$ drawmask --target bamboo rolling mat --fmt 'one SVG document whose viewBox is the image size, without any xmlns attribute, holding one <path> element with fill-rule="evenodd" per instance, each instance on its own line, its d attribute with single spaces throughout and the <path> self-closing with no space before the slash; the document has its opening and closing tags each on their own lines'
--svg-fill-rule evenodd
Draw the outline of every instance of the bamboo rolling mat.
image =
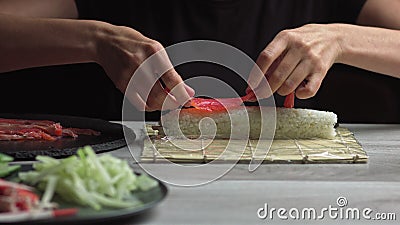
<svg viewBox="0 0 400 225">
<path fill-rule="evenodd" d="M 153 130 L 151 125 L 147 125 L 147 130 L 151 140 L 146 139 L 144 145 L 144 150 L 140 161 L 150 163 L 161 163 L 167 160 L 177 163 L 205 163 L 216 160 L 218 162 L 226 162 L 236 160 L 240 157 L 239 163 L 248 163 L 253 159 L 264 159 L 263 163 L 363 163 L 367 162 L 368 156 L 354 136 L 348 129 L 340 127 L 336 128 L 337 136 L 333 139 L 313 139 L 291 140 L 274 140 L 266 158 L 264 153 L 253 152 L 254 146 L 257 145 L 258 140 L 249 140 L 244 151 L 243 148 L 235 149 L 235 140 L 231 140 L 231 144 L 233 144 L 233 148 L 227 149 L 225 154 L 221 156 L 227 145 L 228 140 L 214 140 L 208 145 L 203 147 L 203 141 L 200 140 L 189 144 L 197 144 L 200 150 L 190 151 L 179 149 L 166 138 L 161 135 L 155 130 Z M 181 146 L 186 145 L 185 141 L 173 140 Z"/>
</svg>

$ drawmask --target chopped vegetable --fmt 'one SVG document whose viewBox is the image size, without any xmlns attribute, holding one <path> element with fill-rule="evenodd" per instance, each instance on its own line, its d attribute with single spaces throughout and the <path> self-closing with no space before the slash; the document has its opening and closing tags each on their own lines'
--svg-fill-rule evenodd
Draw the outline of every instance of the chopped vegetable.
<svg viewBox="0 0 400 225">
<path fill-rule="evenodd" d="M 70 216 L 74 215 L 78 212 L 78 208 L 56 209 L 58 205 L 49 201 L 52 196 L 51 188 L 47 188 L 45 193 L 44 193 L 41 201 L 39 201 L 39 196 L 32 187 L 0 179 L 0 224 L 7 223 L 21 222 L 29 220 L 44 219 L 63 216 Z M 53 176 L 48 183 L 49 186 L 54 184 L 55 180 Z"/>
<path fill-rule="evenodd" d="M 158 182 L 144 174 L 140 175 L 135 175 L 132 171 L 127 162 L 107 154 L 97 156 L 91 147 L 88 146 L 77 150 L 77 155 L 58 160 L 47 156 L 39 156 L 36 158 L 39 162 L 34 164 L 34 171 L 19 173 L 19 176 L 23 182 L 37 186 L 39 190 L 45 190 L 45 202 L 50 201 L 50 196 L 53 189 L 63 200 L 94 208 L 99 211 L 103 207 L 122 208 L 135 206 L 143 204 L 140 200 L 133 198 L 132 192 L 139 191 L 146 191 L 157 186 Z"/>
<path fill-rule="evenodd" d="M 39 198 L 33 191 L 33 189 L 27 186 L 16 183 L 10 182 L 0 179 L 0 212 L 9 212 L 28 211 L 34 208 L 38 205 Z"/>
<path fill-rule="evenodd" d="M 9 165 L 9 162 L 11 162 L 15 159 L 14 158 L 5 154 L 1 153 L 0 154 L 0 178 L 4 177 L 18 170 L 22 166 L 18 165 Z"/>
<path fill-rule="evenodd" d="M 0 162 L 10 162 L 14 160 L 13 157 L 7 155 L 2 153 L 0 153 Z"/>
</svg>

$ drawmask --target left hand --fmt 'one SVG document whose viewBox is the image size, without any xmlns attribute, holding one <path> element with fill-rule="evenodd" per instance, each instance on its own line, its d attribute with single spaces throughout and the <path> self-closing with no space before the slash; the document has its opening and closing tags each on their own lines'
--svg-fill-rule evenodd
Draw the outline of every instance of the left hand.
<svg viewBox="0 0 400 225">
<path fill-rule="evenodd" d="M 330 68 L 337 60 L 341 54 L 340 37 L 340 30 L 333 24 L 324 25 L 316 24 L 310 24 L 294 29 L 281 31 L 265 49 L 260 54 L 256 62 L 262 73 L 258 72 L 254 68 L 249 77 L 247 93 L 253 89 L 258 98 L 266 98 L 271 96 L 275 92 L 283 96 L 285 96 L 295 91 L 298 98 L 303 99 L 309 98 L 314 96 L 318 90 L 327 72 Z M 264 75 L 270 86 L 272 93 L 268 89 L 266 82 L 261 82 Z"/>
</svg>

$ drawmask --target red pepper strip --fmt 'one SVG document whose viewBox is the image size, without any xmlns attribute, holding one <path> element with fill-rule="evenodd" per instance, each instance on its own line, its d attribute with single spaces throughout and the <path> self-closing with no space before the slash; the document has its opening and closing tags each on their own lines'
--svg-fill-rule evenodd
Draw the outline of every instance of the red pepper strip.
<svg viewBox="0 0 400 225">
<path fill-rule="evenodd" d="M 194 98 L 193 100 L 192 98 L 191 105 L 194 107 L 221 107 L 226 106 L 224 107 L 234 106 L 238 106 L 242 104 L 242 102 L 241 98 L 230 98 L 212 99 Z"/>
<path fill-rule="evenodd" d="M 295 93 L 293 92 L 291 93 L 290 94 L 286 96 L 284 103 L 284 107 L 287 108 L 292 108 L 294 107 Z"/>
<path fill-rule="evenodd" d="M 77 208 L 67 208 L 63 209 L 57 209 L 52 211 L 53 217 L 70 216 L 77 214 L 78 210 Z"/>
<path fill-rule="evenodd" d="M 11 210 L 16 209 L 23 211 L 27 211 L 37 205 L 39 201 L 39 197 L 34 192 L 30 190 L 30 187 L 7 181 L 0 179 L 0 198 L 4 200 L 4 197 L 11 197 L 14 201 L 4 201 L 0 200 L 1 205 L 0 207 L 1 211 L 7 211 Z"/>
<path fill-rule="evenodd" d="M 193 98 L 190 103 L 190 106 L 192 106 L 197 109 L 200 109 L 210 111 L 222 111 L 227 109 L 225 108 L 229 108 L 236 107 L 240 106 L 243 102 L 241 98 L 229 98 L 213 99 Z"/>
<path fill-rule="evenodd" d="M 246 93 L 248 94 L 242 97 L 241 98 L 243 102 L 256 101 L 257 99 L 253 91 L 248 92 L 250 93 Z"/>
<path fill-rule="evenodd" d="M 39 197 L 34 193 L 30 191 L 26 190 L 17 190 L 17 199 L 16 204 L 15 202 L 17 208 L 23 211 L 29 210 L 33 208 L 39 201 Z"/>
<path fill-rule="evenodd" d="M 250 91 L 246 96 L 235 98 L 223 98 L 213 99 L 195 98 L 191 99 L 190 103 L 190 107 L 191 106 L 197 109 L 201 109 L 209 111 L 222 110 L 226 110 L 226 108 L 229 108 L 241 106 L 244 102 L 252 101 L 256 100 L 256 96 L 255 96 L 254 92 Z"/>
</svg>

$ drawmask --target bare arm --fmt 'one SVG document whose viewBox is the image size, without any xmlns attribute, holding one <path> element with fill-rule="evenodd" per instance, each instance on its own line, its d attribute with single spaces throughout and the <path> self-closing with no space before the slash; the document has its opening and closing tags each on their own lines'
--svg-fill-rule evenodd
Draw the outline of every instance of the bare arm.
<svg viewBox="0 0 400 225">
<path fill-rule="evenodd" d="M 87 29 L 89 25 L 88 22 L 80 22 L 73 20 L 54 20 L 48 18 L 78 18 L 78 12 L 74 0 L 0 0 L 0 48 L 2 55 L 0 65 L 0 72 L 3 72 L 30 67 L 49 65 L 91 61 L 93 57 L 93 44 L 90 39 Z M 86 28 L 86 31 L 81 29 Z"/>
<path fill-rule="evenodd" d="M 341 39 L 342 55 L 338 60 L 339 62 L 388 75 L 400 78 L 400 15 L 399 11 L 400 7 L 400 0 L 368 0 L 364 6 L 359 16 L 357 23 L 365 26 L 353 26 L 343 27 L 343 35 Z"/>
<path fill-rule="evenodd" d="M 117 88 L 121 90 L 139 110 L 160 110 L 165 102 L 166 109 L 176 108 L 184 104 L 194 95 L 194 91 L 183 83 L 181 78 L 173 68 L 169 70 L 160 77 L 171 92 L 167 93 L 155 75 L 155 68 L 150 68 L 137 76 L 129 93 L 125 92 L 133 74 L 143 61 L 156 52 L 163 50 L 163 46 L 157 42 L 146 37 L 131 28 L 116 26 L 104 22 L 58 18 L 77 18 L 77 13 L 74 1 L 54 0 L 12 0 L 8 1 L 0 0 L 0 72 L 15 70 L 31 67 L 88 62 L 96 62 L 102 66 Z M 157 65 L 168 65 L 169 60 L 164 50 L 157 58 Z"/>
<path fill-rule="evenodd" d="M 400 78 L 400 31 L 381 28 L 357 26 L 345 25 L 341 25 L 340 29 L 344 32 L 340 39 L 341 53 L 336 62 L 345 64 L 388 75 L 395 77 Z"/>
<path fill-rule="evenodd" d="M 63 19 L 52 19 L 30 18 L 0 14 L 0 47 L 2 54 L 0 62 L 0 72 L 3 72 L 32 67 L 72 63 L 89 62 L 94 61 L 94 54 L 95 49 L 92 28 L 94 22 Z"/>
<path fill-rule="evenodd" d="M 17 16 L 32 17 L 55 18 L 78 18 L 78 12 L 74 0 L 0 0 L 0 13 L 13 15 Z"/>
</svg>

